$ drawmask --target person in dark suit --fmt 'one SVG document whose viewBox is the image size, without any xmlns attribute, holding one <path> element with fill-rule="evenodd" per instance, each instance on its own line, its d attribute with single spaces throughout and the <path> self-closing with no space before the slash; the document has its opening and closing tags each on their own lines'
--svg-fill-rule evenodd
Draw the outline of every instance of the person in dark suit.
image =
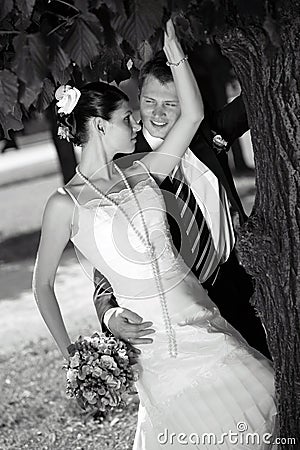
<svg viewBox="0 0 300 450">
<path fill-rule="evenodd" d="M 238 330 L 251 346 L 270 358 L 264 329 L 249 301 L 253 293 L 253 281 L 238 261 L 235 249 L 235 236 L 230 211 L 238 215 L 241 225 L 247 218 L 234 184 L 228 164 L 227 151 L 235 140 L 249 129 L 242 97 L 241 95 L 221 110 L 212 114 L 205 116 L 194 138 L 177 168 L 160 186 L 164 195 L 171 235 L 177 250 L 205 288 L 225 319 Z M 142 68 L 139 81 L 140 95 L 140 110 L 143 127 L 138 133 L 134 158 L 138 159 L 146 152 L 155 150 L 166 136 L 180 115 L 180 109 L 171 72 L 164 59 L 159 57 L 150 61 Z M 118 306 L 108 281 L 96 270 L 94 276 L 95 289 L 94 302 L 99 320 L 104 330 L 108 329 L 116 336 L 128 341 L 132 345 L 152 343 L 152 323 L 132 312 Z M 124 165 L 132 164 L 132 159 L 126 159 Z M 121 156 L 117 163 L 122 164 Z"/>
</svg>

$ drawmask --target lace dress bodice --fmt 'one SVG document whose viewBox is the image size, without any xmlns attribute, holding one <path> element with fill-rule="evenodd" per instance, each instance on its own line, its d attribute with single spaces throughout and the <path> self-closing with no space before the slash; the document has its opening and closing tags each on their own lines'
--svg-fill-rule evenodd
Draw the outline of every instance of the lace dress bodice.
<svg viewBox="0 0 300 450">
<path fill-rule="evenodd" d="M 138 209 L 132 192 L 126 188 L 116 193 L 108 194 L 121 208 L 114 205 L 106 199 L 94 198 L 82 206 L 73 198 L 76 203 L 76 212 L 73 223 L 72 240 L 75 246 L 90 262 L 98 270 L 107 278 L 119 303 L 123 306 L 132 307 L 131 301 L 135 301 L 135 309 L 145 312 L 146 300 L 157 300 L 158 292 L 150 257 L 145 244 L 136 233 L 132 225 L 145 237 L 140 210 L 142 210 L 151 243 L 153 245 L 159 269 L 160 278 L 165 295 L 170 299 L 168 305 L 171 314 L 177 313 L 189 304 L 195 304 L 195 296 L 205 304 L 214 307 L 199 282 L 190 271 L 173 245 L 167 220 L 163 196 L 156 182 L 150 175 L 136 184 L 132 189 L 141 209 Z M 152 303 L 149 313 L 157 321 L 159 317 Z M 179 296 L 185 299 L 176 305 L 176 300 Z M 132 223 L 125 217 L 121 210 L 125 210 Z M 139 306 L 136 301 L 141 301 Z"/>
</svg>

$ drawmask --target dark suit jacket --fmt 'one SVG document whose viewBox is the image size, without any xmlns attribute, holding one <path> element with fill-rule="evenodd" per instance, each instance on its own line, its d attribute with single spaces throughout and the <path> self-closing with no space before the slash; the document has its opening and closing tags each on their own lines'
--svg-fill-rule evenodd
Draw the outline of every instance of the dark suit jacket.
<svg viewBox="0 0 300 450">
<path fill-rule="evenodd" d="M 227 151 L 235 139 L 244 134 L 248 129 L 248 124 L 247 117 L 242 98 L 243 97 L 239 96 L 221 110 L 210 115 L 210 117 L 205 116 L 198 129 L 189 147 L 196 156 L 215 174 L 226 190 L 227 195 L 233 209 L 238 212 L 241 223 L 247 218 L 235 187 L 233 179 L 228 164 L 228 160 L 226 150 L 218 154 L 213 150 L 213 138 L 215 133 L 219 134 L 228 142 Z M 105 294 L 105 289 L 110 283 L 96 270 L 94 280 L 96 288 L 94 294 L 94 301 L 100 322 L 103 326 L 103 317 L 106 311 L 112 307 L 118 306 L 113 294 Z M 141 130 L 137 136 L 136 148 L 134 154 L 134 159 L 137 159 L 136 154 L 152 151 Z M 176 247 L 179 248 L 180 244 L 177 240 L 179 234 L 176 229 L 176 221 L 168 216 L 171 234 Z M 168 176 L 161 185 L 162 191 L 174 191 Z"/>
</svg>

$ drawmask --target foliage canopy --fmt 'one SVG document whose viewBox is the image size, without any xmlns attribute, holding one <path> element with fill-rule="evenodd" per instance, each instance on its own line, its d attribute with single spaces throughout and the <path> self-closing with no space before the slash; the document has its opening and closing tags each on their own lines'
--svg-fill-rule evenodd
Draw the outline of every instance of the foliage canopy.
<svg viewBox="0 0 300 450">
<path fill-rule="evenodd" d="M 176 19 L 177 28 L 181 39 L 186 47 L 192 47 L 195 42 L 206 41 L 218 30 L 223 29 L 238 17 L 244 20 L 257 20 L 263 18 L 267 33 L 273 23 L 268 18 L 268 11 L 263 2 L 256 0 L 249 2 L 242 0 L 225 1 L 217 0 L 187 1 L 177 0 L 88 0 L 0 0 L 0 93 L 2 100 L 0 107 L 0 124 L 6 136 L 8 129 L 23 129 L 22 120 L 33 109 L 40 111 L 45 110 L 53 99 L 55 88 L 68 82 L 79 84 L 99 80 L 119 82 L 130 77 L 129 67 L 138 68 L 162 47 L 163 25 L 171 13 Z"/>
</svg>

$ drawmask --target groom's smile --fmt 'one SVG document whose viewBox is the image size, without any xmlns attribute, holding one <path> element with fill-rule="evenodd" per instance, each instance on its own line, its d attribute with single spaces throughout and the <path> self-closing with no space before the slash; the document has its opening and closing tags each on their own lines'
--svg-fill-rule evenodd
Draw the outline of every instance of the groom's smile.
<svg viewBox="0 0 300 450">
<path fill-rule="evenodd" d="M 151 122 L 153 126 L 163 127 L 167 125 L 167 122 L 159 122 L 155 120 L 152 119 Z"/>
</svg>

